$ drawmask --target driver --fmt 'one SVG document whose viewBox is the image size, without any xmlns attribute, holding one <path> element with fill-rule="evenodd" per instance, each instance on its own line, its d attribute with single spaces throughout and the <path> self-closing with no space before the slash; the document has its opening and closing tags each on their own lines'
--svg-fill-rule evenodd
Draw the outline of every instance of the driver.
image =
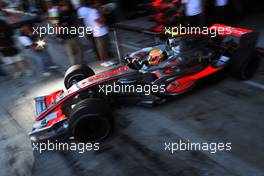
<svg viewBox="0 0 264 176">
<path fill-rule="evenodd" d="M 155 65 L 165 60 L 166 58 L 165 54 L 162 50 L 158 49 L 154 49 L 150 51 L 148 58 L 148 65 L 151 65 L 149 66 Z"/>
</svg>

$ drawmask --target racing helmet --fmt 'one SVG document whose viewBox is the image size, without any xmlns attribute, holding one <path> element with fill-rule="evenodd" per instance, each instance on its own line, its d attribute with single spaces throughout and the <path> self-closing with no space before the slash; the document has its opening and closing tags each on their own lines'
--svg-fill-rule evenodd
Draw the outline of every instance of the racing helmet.
<svg viewBox="0 0 264 176">
<path fill-rule="evenodd" d="M 148 58 L 148 65 L 154 65 L 159 63 L 165 60 L 166 58 L 166 57 L 162 50 L 158 49 L 154 49 L 150 51 Z"/>
</svg>

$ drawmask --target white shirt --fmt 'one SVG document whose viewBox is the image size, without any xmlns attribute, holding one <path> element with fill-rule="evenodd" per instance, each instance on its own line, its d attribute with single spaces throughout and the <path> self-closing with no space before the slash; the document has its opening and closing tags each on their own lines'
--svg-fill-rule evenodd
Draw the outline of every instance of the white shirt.
<svg viewBox="0 0 264 176">
<path fill-rule="evenodd" d="M 29 37 L 25 36 L 19 36 L 18 39 L 23 46 L 26 47 L 31 46 L 33 44 L 31 39 Z"/>
<path fill-rule="evenodd" d="M 228 0 L 216 0 L 215 3 L 216 6 L 224 6 L 228 4 Z"/>
<path fill-rule="evenodd" d="M 77 12 L 80 19 L 84 19 L 85 28 L 86 27 L 91 27 L 93 31 L 93 36 L 95 37 L 99 37 L 107 34 L 108 33 L 108 29 L 106 25 L 97 23 L 95 20 L 101 18 L 101 14 L 95 9 L 87 7 L 82 7 L 78 9 L 78 12 Z"/>
<path fill-rule="evenodd" d="M 183 3 L 187 4 L 184 6 L 186 6 L 185 13 L 186 16 L 194 16 L 202 13 L 202 0 L 182 0 L 182 4 Z"/>
<path fill-rule="evenodd" d="M 89 15 L 91 8 L 85 7 L 80 7 L 77 12 L 78 16 L 79 19 L 83 19 L 84 21 L 85 28 L 86 27 L 90 27 L 89 21 L 87 19 L 88 14 Z"/>
</svg>

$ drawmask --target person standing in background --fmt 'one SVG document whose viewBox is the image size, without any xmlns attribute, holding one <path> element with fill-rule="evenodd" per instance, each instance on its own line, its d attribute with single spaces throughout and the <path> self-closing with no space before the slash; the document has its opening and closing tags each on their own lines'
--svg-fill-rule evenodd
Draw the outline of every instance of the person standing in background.
<svg viewBox="0 0 264 176">
<path fill-rule="evenodd" d="M 2 66 L 3 66 L 4 63 L 3 62 L 1 56 L 0 59 L 0 76 L 6 76 L 7 75 L 5 71 L 4 71 Z M 2 9 L 5 5 L 3 1 L 0 0 L 0 12 L 1 14 Z M 1 28 L 0 26 L 0 30 L 1 32 Z"/>
<path fill-rule="evenodd" d="M 82 0 L 81 5 L 81 6 L 78 10 L 77 12 L 79 20 L 81 26 L 83 26 L 87 29 L 91 28 L 90 21 L 89 22 L 89 17 L 90 13 L 92 10 L 88 3 L 87 4 L 87 0 Z M 90 42 L 93 50 L 95 54 L 96 54 L 98 58 L 100 56 L 98 55 L 96 46 L 93 35 L 92 36 L 92 32 L 91 34 L 87 34 L 86 37 Z"/>
<path fill-rule="evenodd" d="M 80 0 L 71 0 L 71 2 L 73 5 L 75 9 L 76 9 L 80 8 L 81 4 Z"/>
<path fill-rule="evenodd" d="M 38 71 L 44 76 L 46 77 L 51 75 L 51 74 L 48 69 L 54 69 L 58 67 L 52 63 L 51 57 L 47 50 L 47 48 L 40 46 L 37 45 L 37 41 L 39 40 L 38 36 L 33 35 L 32 26 L 26 24 L 20 27 L 20 35 L 18 38 L 20 42 L 24 47 L 28 56 L 29 57 L 33 57 L 33 58 L 36 63 Z"/>
<path fill-rule="evenodd" d="M 184 8 L 186 19 L 186 23 L 192 26 L 202 26 L 203 24 L 203 0 L 183 0 L 181 1 L 184 6 Z"/>
<path fill-rule="evenodd" d="M 229 0 L 215 0 L 215 22 L 219 23 L 228 24 L 230 23 L 229 16 Z"/>
<path fill-rule="evenodd" d="M 0 76 L 6 76 L 7 74 L 6 73 L 2 68 L 3 63 L 1 57 L 0 59 Z"/>
<path fill-rule="evenodd" d="M 21 4 L 22 6 L 23 11 L 25 12 L 29 12 L 30 8 L 30 4 L 28 0 L 22 0 Z"/>
<path fill-rule="evenodd" d="M 58 26 L 59 22 L 59 10 L 56 2 L 54 1 L 56 0 L 49 0 L 47 3 L 48 11 L 48 15 L 50 23 L 55 27 Z"/>
<path fill-rule="evenodd" d="M 90 6 L 92 7 L 90 11 L 89 15 L 87 18 L 87 20 L 93 31 L 93 35 L 95 42 L 100 61 L 101 61 L 101 66 L 106 67 L 112 64 L 112 62 L 108 61 L 109 58 L 111 54 L 110 51 L 111 46 L 109 42 L 109 32 L 108 28 L 105 23 L 105 20 L 102 13 L 100 13 L 101 8 L 101 4 L 97 1 L 89 0 Z"/>
<path fill-rule="evenodd" d="M 114 2 L 107 2 L 109 3 L 102 4 L 99 9 L 100 13 L 102 13 L 105 19 L 105 21 L 106 25 L 111 27 L 113 25 L 117 22 L 117 18 L 116 14 L 117 8 L 117 4 Z"/>
<path fill-rule="evenodd" d="M 32 74 L 32 70 L 30 68 L 29 64 L 21 57 L 20 52 L 17 48 L 14 41 L 13 36 L 14 35 L 12 27 L 5 22 L 5 21 L 0 19 L 0 54 L 2 55 L 2 59 L 5 65 L 10 68 L 9 70 L 13 76 L 13 78 L 17 78 L 21 76 L 24 73 L 29 76 Z"/>
<path fill-rule="evenodd" d="M 69 59 L 70 65 L 83 64 L 84 64 L 83 56 L 83 52 L 81 47 L 81 43 L 80 42 L 77 34 L 65 33 L 63 34 L 61 34 L 57 37 L 59 37 L 63 40 Z M 71 27 L 77 27 L 77 21 L 78 21 L 76 12 L 73 7 L 70 1 L 63 0 L 59 2 L 59 24 L 58 24 L 60 29 L 65 28 L 71 29 Z"/>
</svg>

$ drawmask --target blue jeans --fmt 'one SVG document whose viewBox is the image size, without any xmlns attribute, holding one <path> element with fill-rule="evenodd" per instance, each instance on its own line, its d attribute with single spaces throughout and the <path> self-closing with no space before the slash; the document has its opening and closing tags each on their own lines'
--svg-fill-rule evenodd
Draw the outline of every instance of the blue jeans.
<svg viewBox="0 0 264 176">
<path fill-rule="evenodd" d="M 30 50 L 30 53 L 35 61 L 37 66 L 37 69 L 42 73 L 46 72 L 48 71 L 48 67 L 53 65 L 53 62 L 51 61 L 51 57 L 49 53 L 45 50 L 39 51 Z"/>
</svg>

